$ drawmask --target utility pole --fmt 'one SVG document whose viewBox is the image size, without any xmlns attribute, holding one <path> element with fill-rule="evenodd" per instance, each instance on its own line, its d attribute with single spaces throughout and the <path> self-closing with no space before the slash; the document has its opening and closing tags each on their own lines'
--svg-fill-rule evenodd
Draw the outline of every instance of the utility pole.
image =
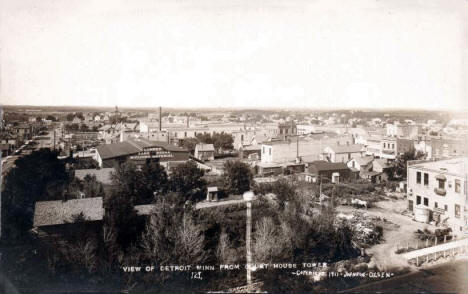
<svg viewBox="0 0 468 294">
<path fill-rule="evenodd" d="M 252 219 L 252 215 L 251 208 L 252 210 L 252 205 L 251 201 L 254 200 L 255 196 L 253 192 L 249 191 L 248 191 L 243 194 L 243 199 L 247 202 L 246 223 L 246 276 L 248 291 L 252 290 L 251 289 L 252 283 L 251 266 L 252 264 L 251 241 L 251 235 Z"/>
</svg>

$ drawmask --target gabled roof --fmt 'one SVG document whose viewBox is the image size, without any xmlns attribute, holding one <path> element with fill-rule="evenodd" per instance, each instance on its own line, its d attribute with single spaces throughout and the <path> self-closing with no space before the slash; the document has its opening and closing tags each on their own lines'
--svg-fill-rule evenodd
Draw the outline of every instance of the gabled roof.
<svg viewBox="0 0 468 294">
<path fill-rule="evenodd" d="M 97 146 L 96 150 L 99 154 L 102 160 L 112 158 L 129 155 L 138 153 L 141 149 L 133 145 L 127 141 L 123 142 L 122 142 L 111 144 L 105 144 Z"/>
<path fill-rule="evenodd" d="M 214 151 L 214 145 L 212 144 L 204 144 L 198 143 L 200 144 L 197 144 L 195 148 L 198 152 L 203 151 Z"/>
<path fill-rule="evenodd" d="M 309 163 L 309 172 L 311 168 L 317 172 L 327 171 L 340 170 L 349 170 L 349 169 L 345 163 L 336 163 L 324 161 L 316 161 Z"/>
<path fill-rule="evenodd" d="M 363 150 L 363 146 L 358 144 L 355 144 L 351 145 L 341 145 L 327 146 L 331 149 L 336 153 L 353 153 L 362 152 Z"/>
<path fill-rule="evenodd" d="M 374 160 L 374 157 L 372 156 L 364 156 L 362 157 L 357 157 L 353 158 L 360 166 L 364 166 L 368 164 Z"/>
<path fill-rule="evenodd" d="M 383 169 L 391 167 L 391 166 L 386 159 L 375 159 L 373 162 L 373 164 L 377 164 L 383 168 Z"/>
<path fill-rule="evenodd" d="M 82 212 L 86 220 L 91 221 L 98 221 L 103 219 L 104 212 L 103 205 L 103 201 L 102 197 L 96 197 L 94 198 L 74 199 L 66 201 L 59 200 L 55 201 L 42 201 L 36 202 L 34 214 L 34 227 L 65 224 L 73 222 L 73 218 Z"/>
</svg>

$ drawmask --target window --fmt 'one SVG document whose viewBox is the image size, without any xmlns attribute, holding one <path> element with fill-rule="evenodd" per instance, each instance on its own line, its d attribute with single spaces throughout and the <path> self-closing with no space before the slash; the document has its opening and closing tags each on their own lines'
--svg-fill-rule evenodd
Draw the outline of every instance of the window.
<svg viewBox="0 0 468 294">
<path fill-rule="evenodd" d="M 436 202 L 434 202 L 434 208 L 438 208 L 438 203 Z"/>
<path fill-rule="evenodd" d="M 455 205 L 455 216 L 456 218 L 460 218 L 460 205 L 456 204 Z"/>
<path fill-rule="evenodd" d="M 271 147 L 270 149 L 269 147 L 269 155 L 271 155 L 272 151 Z"/>
<path fill-rule="evenodd" d="M 421 184 L 421 172 L 417 172 L 416 175 L 416 180 L 417 184 Z"/>
<path fill-rule="evenodd" d="M 424 173 L 424 185 L 427 186 L 429 185 L 429 175 L 428 173 Z"/>
<path fill-rule="evenodd" d="M 262 153 L 265 154 L 265 147 L 263 145 L 262 149 Z"/>
<path fill-rule="evenodd" d="M 455 191 L 456 193 L 460 193 L 461 191 L 461 184 L 460 180 L 456 179 L 455 182 Z"/>
<path fill-rule="evenodd" d="M 448 211 L 448 206 L 446 205 L 444 205 L 444 210 L 447 211 Z"/>
<path fill-rule="evenodd" d="M 384 141 L 383 146 L 385 149 L 386 147 L 386 143 Z"/>
<path fill-rule="evenodd" d="M 439 178 L 438 183 L 438 188 L 441 189 L 445 189 L 445 182 L 444 180 L 440 180 Z"/>
<path fill-rule="evenodd" d="M 416 204 L 418 205 L 421 204 L 421 196 L 417 196 L 416 200 Z"/>
<path fill-rule="evenodd" d="M 428 198 L 424 197 L 424 206 L 429 206 Z"/>
</svg>

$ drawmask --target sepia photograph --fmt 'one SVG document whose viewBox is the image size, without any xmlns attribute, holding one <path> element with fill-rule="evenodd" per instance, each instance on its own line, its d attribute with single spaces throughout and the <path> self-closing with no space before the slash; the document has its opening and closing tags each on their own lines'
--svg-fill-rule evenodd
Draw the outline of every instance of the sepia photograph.
<svg viewBox="0 0 468 294">
<path fill-rule="evenodd" d="M 468 0 L 0 0 L 0 294 L 123 293 L 468 293 Z"/>
</svg>

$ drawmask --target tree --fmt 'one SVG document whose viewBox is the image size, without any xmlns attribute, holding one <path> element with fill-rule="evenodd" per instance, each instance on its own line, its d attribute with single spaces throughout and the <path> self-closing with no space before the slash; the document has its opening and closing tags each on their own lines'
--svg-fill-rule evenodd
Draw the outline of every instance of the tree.
<svg viewBox="0 0 468 294">
<path fill-rule="evenodd" d="M 66 120 L 68 121 L 72 121 L 74 119 L 75 115 L 72 113 L 68 113 L 66 116 Z"/>
<path fill-rule="evenodd" d="M 199 264 L 206 260 L 207 256 L 204 249 L 204 237 L 201 226 L 195 223 L 193 215 L 190 210 L 185 210 L 181 204 L 173 201 L 179 197 L 174 194 L 172 199 L 158 199 L 158 200 L 146 226 L 142 239 L 142 245 L 145 258 L 157 266 L 162 265 L 179 264 L 190 265 Z"/>
<path fill-rule="evenodd" d="M 226 176 L 225 179 L 225 183 L 226 189 L 232 193 L 237 194 L 241 194 L 245 192 L 250 190 L 250 186 L 253 176 L 250 167 L 246 164 L 237 160 L 233 161 L 230 160 L 225 162 L 224 167 L 225 172 Z"/>
<path fill-rule="evenodd" d="M 209 133 L 205 134 L 204 133 L 200 133 L 196 135 L 196 139 L 197 138 L 199 142 L 206 144 L 213 144 L 213 140 L 210 134 Z"/>
<path fill-rule="evenodd" d="M 49 120 L 54 122 L 57 121 L 56 117 L 51 115 L 47 115 L 46 120 Z"/>
<path fill-rule="evenodd" d="M 77 117 L 81 120 L 84 120 L 85 119 L 83 113 L 82 112 L 78 112 L 74 115 Z"/>
<path fill-rule="evenodd" d="M 139 170 L 132 161 L 127 161 L 118 166 L 112 176 L 114 184 L 118 187 L 119 191 L 131 199 L 134 204 L 147 204 L 153 202 L 155 197 L 159 195 L 163 195 L 167 190 L 168 181 L 166 172 L 162 166 L 154 162 L 146 162 Z"/>
<path fill-rule="evenodd" d="M 193 154 L 195 147 L 199 142 L 200 141 L 196 138 L 186 138 L 182 140 L 180 146 L 186 149 Z"/>
<path fill-rule="evenodd" d="M 139 240 L 144 228 L 144 221 L 139 217 L 134 209 L 134 203 L 131 198 L 120 190 L 116 188 L 111 194 L 104 204 L 105 208 L 104 225 L 107 231 L 111 231 L 113 236 L 107 241 L 110 242 L 109 247 L 114 248 L 115 252 L 111 253 L 116 256 L 117 256 L 130 250 L 133 244 L 136 244 Z"/>
<path fill-rule="evenodd" d="M 84 132 L 88 132 L 89 131 L 89 127 L 85 124 L 81 124 L 80 129 L 80 131 Z"/>
<path fill-rule="evenodd" d="M 387 173 L 388 174 L 390 179 L 400 178 L 401 179 L 405 179 L 407 176 L 407 162 L 413 160 L 417 160 L 421 159 L 425 157 L 425 154 L 412 148 L 408 151 L 402 154 L 403 155 L 398 155 L 394 165 L 393 166 L 393 167 L 388 170 Z"/>
<path fill-rule="evenodd" d="M 204 171 L 198 168 L 196 164 L 192 161 L 188 161 L 188 162 L 180 165 L 174 168 L 171 174 L 169 182 L 169 187 L 171 191 L 175 192 L 179 192 L 184 198 L 184 200 L 190 200 L 195 201 L 203 198 L 205 194 L 207 182 L 203 179 Z"/>
<path fill-rule="evenodd" d="M 214 133 L 212 137 L 212 141 L 216 150 L 232 150 L 233 148 L 233 141 L 234 143 L 233 137 L 229 134 L 223 132 L 221 133 Z"/>
<path fill-rule="evenodd" d="M 9 172 L 5 178 L 5 189 L 2 195 L 2 226 L 3 224 L 2 237 L 9 239 L 16 239 L 24 236 L 27 230 L 31 229 L 33 222 L 33 217 L 35 202 L 44 198 L 47 193 L 47 187 L 53 183 L 62 183 L 68 181 L 68 175 L 65 169 L 65 164 L 57 158 L 58 152 L 47 149 L 41 149 L 25 156 L 18 158 L 15 162 L 15 167 Z"/>
<path fill-rule="evenodd" d="M 104 197 L 105 195 L 103 185 L 96 179 L 96 175 L 91 175 L 87 174 L 84 178 L 82 182 L 82 192 L 86 195 L 84 196 L 88 198 L 99 197 Z"/>
</svg>

